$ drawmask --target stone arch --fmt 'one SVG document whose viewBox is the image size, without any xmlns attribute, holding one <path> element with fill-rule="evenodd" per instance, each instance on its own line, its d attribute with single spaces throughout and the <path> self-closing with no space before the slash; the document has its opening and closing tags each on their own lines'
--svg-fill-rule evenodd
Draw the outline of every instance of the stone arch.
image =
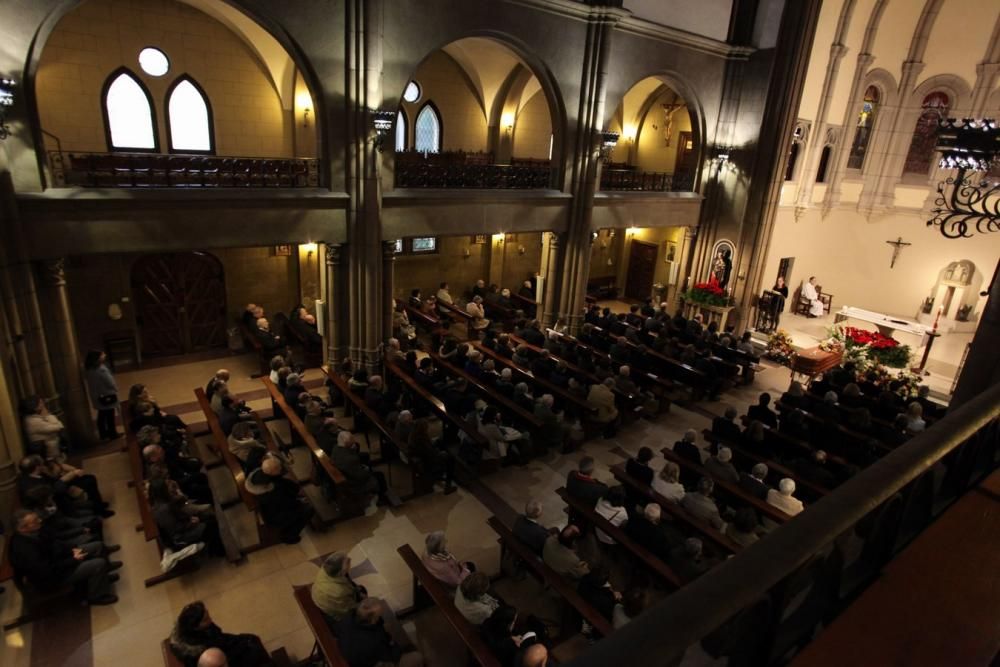
<svg viewBox="0 0 1000 667">
<path fill-rule="evenodd" d="M 962 118 L 967 116 L 970 112 L 972 100 L 972 87 L 958 75 L 942 74 L 927 78 L 908 93 L 904 91 L 900 104 L 899 126 L 902 130 L 894 139 L 890 152 L 905 157 L 908 152 L 915 126 L 921 115 L 923 102 L 929 94 L 940 92 L 949 97 L 948 117 Z M 908 183 L 921 184 L 938 180 L 938 167 L 934 164 L 924 179 L 919 174 L 905 174 L 905 160 L 898 164 L 898 176 Z"/>
</svg>

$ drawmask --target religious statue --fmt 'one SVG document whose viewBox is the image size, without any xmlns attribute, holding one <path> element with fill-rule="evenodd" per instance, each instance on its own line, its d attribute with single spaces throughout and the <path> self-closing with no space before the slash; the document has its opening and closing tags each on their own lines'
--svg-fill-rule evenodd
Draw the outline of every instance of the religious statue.
<svg viewBox="0 0 1000 667">
<path fill-rule="evenodd" d="M 671 145 L 672 135 L 672 130 L 673 118 L 676 112 L 685 107 L 685 104 L 676 103 L 671 104 L 663 104 L 662 107 L 664 114 L 664 125 L 663 134 L 665 147 L 669 147 Z"/>
<path fill-rule="evenodd" d="M 712 273 L 718 283 L 720 288 L 725 289 L 728 285 L 732 267 L 732 262 L 729 249 L 724 248 L 719 250 L 713 262 Z"/>
</svg>

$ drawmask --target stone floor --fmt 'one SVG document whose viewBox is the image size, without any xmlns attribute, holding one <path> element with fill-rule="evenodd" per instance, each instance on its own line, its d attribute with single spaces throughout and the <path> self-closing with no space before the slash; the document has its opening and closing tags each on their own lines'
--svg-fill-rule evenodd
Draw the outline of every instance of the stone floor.
<svg viewBox="0 0 1000 667">
<path fill-rule="evenodd" d="M 307 529 L 300 545 L 279 545 L 252 554 L 240 565 L 206 559 L 199 570 L 151 588 L 145 588 L 142 581 L 158 571 L 157 549 L 134 530 L 139 518 L 125 453 L 117 451 L 86 459 L 86 468 L 97 474 L 118 515 L 107 522 L 107 539 L 123 545 L 121 556 L 126 563 L 116 590 L 121 600 L 113 607 L 77 608 L 6 633 L 0 649 L 0 664 L 5 667 L 73 665 L 163 665 L 158 642 L 168 635 L 177 613 L 191 600 L 204 600 L 217 624 L 229 631 L 258 633 L 271 650 L 282 645 L 295 660 L 308 656 L 314 642 L 292 595 L 292 586 L 311 582 L 323 557 L 336 549 L 350 552 L 357 581 L 398 610 L 411 605 L 411 577 L 395 548 L 407 542 L 420 552 L 425 534 L 441 528 L 447 532 L 451 550 L 491 574 L 499 573 L 499 551 L 494 532 L 484 523 L 501 503 L 505 511 L 519 510 L 531 496 L 543 502 L 545 523 L 556 526 L 566 522 L 562 504 L 554 494 L 583 452 L 597 458 L 600 476 L 611 479 L 608 467 L 647 444 L 655 451 L 676 441 L 687 428 L 703 429 L 730 404 L 742 412 L 764 389 L 778 396 L 790 380 L 786 369 L 768 366 L 750 387 L 738 387 L 719 400 L 683 407 L 676 405 L 653 421 L 641 420 L 622 429 L 616 438 L 590 440 L 581 453 L 569 456 L 552 455 L 522 468 L 507 468 L 484 478 L 482 489 L 461 489 L 449 497 L 438 493 L 409 501 L 397 509 L 380 508 L 377 514 L 337 523 L 323 533 Z M 137 380 L 147 384 L 162 407 L 192 423 L 202 421 L 192 390 L 204 384 L 218 366 L 232 370 L 231 387 L 258 409 L 271 408 L 260 381 L 249 378 L 255 362 L 250 356 L 234 356 L 118 375 L 121 391 Z M 461 647 L 431 609 L 406 619 L 431 665 L 453 666 Z M 552 603 L 531 579 L 498 583 L 511 602 L 545 617 Z M 5 620 L 17 615 L 21 603 L 11 585 L 0 598 L 0 616 Z M 585 646 L 579 642 L 569 642 L 556 653 L 564 658 Z M 319 381 L 319 370 L 308 370 L 307 380 Z"/>
</svg>

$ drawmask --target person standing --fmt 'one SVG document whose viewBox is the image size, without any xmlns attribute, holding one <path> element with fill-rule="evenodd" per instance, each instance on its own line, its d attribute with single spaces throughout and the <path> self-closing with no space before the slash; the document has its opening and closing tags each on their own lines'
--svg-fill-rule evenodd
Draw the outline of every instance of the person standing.
<svg viewBox="0 0 1000 667">
<path fill-rule="evenodd" d="M 774 325 L 776 329 L 780 322 L 780 317 L 784 310 L 785 304 L 788 297 L 788 289 L 783 276 L 778 276 L 776 282 L 771 291 L 781 295 L 781 298 L 777 300 L 773 311 Z"/>
<path fill-rule="evenodd" d="M 118 388 L 113 375 L 106 363 L 107 359 L 106 355 L 103 351 L 95 350 L 90 350 L 85 359 L 86 379 L 92 405 L 97 411 L 97 424 L 100 440 L 109 441 L 121 437 L 121 433 L 117 432 L 115 420 L 115 411 L 118 405 Z"/>
</svg>

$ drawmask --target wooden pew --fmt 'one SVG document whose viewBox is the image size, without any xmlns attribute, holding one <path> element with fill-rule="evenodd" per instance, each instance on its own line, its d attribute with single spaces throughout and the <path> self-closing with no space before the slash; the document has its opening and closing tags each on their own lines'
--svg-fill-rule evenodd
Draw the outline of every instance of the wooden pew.
<svg viewBox="0 0 1000 667">
<path fill-rule="evenodd" d="M 416 326 L 420 326 L 428 332 L 434 331 L 440 327 L 440 320 L 409 305 L 404 305 L 402 309 L 406 312 L 411 324 Z"/>
<path fill-rule="evenodd" d="M 554 591 L 567 603 L 567 607 L 575 613 L 565 615 L 562 625 L 563 630 L 575 634 L 579 631 L 580 627 L 576 620 L 577 615 L 583 618 L 602 636 L 608 636 L 613 630 L 613 626 L 591 605 L 580 596 L 573 584 L 554 571 L 532 550 L 518 539 L 509 528 L 494 516 L 488 519 L 487 523 L 498 534 L 502 549 L 511 551 L 515 555 L 530 569 L 536 579 Z"/>
<path fill-rule="evenodd" d="M 500 323 L 504 332 L 508 332 L 513 329 L 513 325 L 517 318 L 515 309 L 506 307 L 498 303 L 489 301 L 484 298 L 483 304 L 486 315 L 493 322 Z"/>
<path fill-rule="evenodd" d="M 752 507 L 761 515 L 781 524 L 785 523 L 792 518 L 784 512 L 773 506 L 748 493 L 738 485 L 714 478 L 702 465 L 696 464 L 676 454 L 670 449 L 665 447 L 661 451 L 665 458 L 678 464 L 682 469 L 687 468 L 693 471 L 700 477 L 708 477 L 714 480 L 716 494 L 720 495 L 729 500 L 739 505 Z"/>
<path fill-rule="evenodd" d="M 787 477 L 796 482 L 797 489 L 804 492 L 806 499 L 813 502 L 830 493 L 829 489 L 813 483 L 799 475 L 791 469 L 774 460 L 763 457 L 751 450 L 743 448 L 739 442 L 726 439 L 716 434 L 709 429 L 703 429 L 702 434 L 707 441 L 723 445 L 731 449 L 736 460 L 741 460 L 747 470 L 742 471 L 747 473 L 750 467 L 758 463 L 762 463 L 768 466 L 769 473 L 776 473 L 776 477 Z"/>
<path fill-rule="evenodd" d="M 302 348 L 303 352 L 304 363 L 307 368 L 314 368 L 322 365 L 324 358 L 322 341 L 318 344 L 312 343 L 292 324 L 291 320 L 287 318 L 283 320 L 283 334 L 292 342 L 296 343 Z"/>
<path fill-rule="evenodd" d="M 223 432 L 217 415 L 211 408 L 209 400 L 206 395 L 203 388 L 199 387 L 194 390 L 196 398 L 205 416 L 209 431 L 214 443 L 214 448 L 221 457 L 233 476 L 239 495 L 250 512 L 256 513 L 256 497 L 245 489 L 245 473 L 241 463 L 229 449 L 227 437 Z"/>
<path fill-rule="evenodd" d="M 333 484 L 336 491 L 337 501 L 341 511 L 341 518 L 347 518 L 362 513 L 367 503 L 367 499 L 355 497 L 345 490 L 347 481 L 343 474 L 333 464 L 329 457 L 318 445 L 297 414 L 286 402 L 280 391 L 268 377 L 262 377 L 262 382 L 267 388 L 272 400 L 287 420 L 294 439 L 296 437 L 310 450 L 317 469 L 322 470 Z"/>
<path fill-rule="evenodd" d="M 445 302 L 439 301 L 439 307 L 443 309 L 446 314 L 454 321 L 461 324 L 465 323 L 467 338 L 471 340 L 476 338 L 476 331 L 474 327 L 474 318 L 461 308 L 453 304 L 449 304 Z"/>
<path fill-rule="evenodd" d="M 708 379 L 704 373 L 685 363 L 662 354 L 651 348 L 647 347 L 645 352 L 650 359 L 658 364 L 661 370 L 667 377 L 675 382 L 691 387 L 696 397 L 703 395 L 708 387 Z M 597 326 L 593 329 L 596 335 L 605 337 L 609 342 L 615 338 L 609 332 Z M 631 350 L 636 350 L 638 346 L 626 339 L 626 344 Z"/>
<path fill-rule="evenodd" d="M 432 351 L 430 355 L 438 367 L 454 377 L 465 379 L 468 383 L 470 388 L 488 401 L 503 407 L 504 411 L 515 417 L 517 421 L 526 426 L 532 431 L 537 431 L 541 426 L 540 420 L 516 403 L 486 386 L 463 370 L 451 364 Z"/>
<path fill-rule="evenodd" d="M 377 430 L 382 441 L 390 443 L 401 453 L 408 458 L 408 467 L 411 473 L 411 486 L 414 496 L 428 493 L 433 491 L 433 480 L 424 475 L 413 462 L 409 461 L 408 444 L 397 437 L 394 432 L 376 412 L 367 406 L 363 397 L 352 391 L 347 382 L 338 373 L 331 373 L 326 365 L 320 367 L 327 379 L 337 387 L 345 398 L 345 407 L 351 407 L 355 415 L 359 414 L 363 415 L 368 426 Z M 362 420 L 355 419 L 355 427 Z"/>
<path fill-rule="evenodd" d="M 638 562 L 664 582 L 673 590 L 680 588 L 684 582 L 680 578 L 668 565 L 647 549 L 633 539 L 620 528 L 615 526 L 585 503 L 569 495 L 564 488 L 558 488 L 555 493 L 565 502 L 575 515 L 581 517 L 594 527 L 599 529 L 633 555 Z"/>
<path fill-rule="evenodd" d="M 511 295 L 511 300 L 517 308 L 525 312 L 528 317 L 537 318 L 539 310 L 540 304 L 537 302 L 520 295 L 512 290 Z"/>
<path fill-rule="evenodd" d="M 170 647 L 170 638 L 168 637 L 161 641 L 161 651 L 165 667 L 184 667 L 184 663 L 176 657 Z M 271 663 L 276 667 L 292 667 L 293 664 L 286 651 L 282 646 L 271 653 Z M 349 667 L 345 662 L 341 664 L 335 667 Z"/>
<path fill-rule="evenodd" d="M 486 357 L 493 359 L 496 364 L 512 369 L 512 373 L 522 381 L 526 381 L 530 385 L 542 390 L 546 393 L 550 393 L 566 407 L 572 406 L 571 412 L 591 418 L 598 411 L 584 400 L 568 392 L 564 389 L 544 379 L 535 376 L 530 370 L 522 368 L 509 359 L 497 354 L 477 341 L 471 340 L 470 344 Z"/>
<path fill-rule="evenodd" d="M 631 377 L 640 385 L 660 395 L 675 388 L 672 381 L 649 372 L 644 369 L 631 368 Z M 606 361 L 613 366 L 609 356 L 606 352 L 566 334 L 558 333 L 551 329 L 546 329 L 547 336 L 554 333 L 561 338 L 569 341 L 578 347 L 588 352 L 593 356 Z"/>
<path fill-rule="evenodd" d="M 894 448 L 886 445 L 872 436 L 855 431 L 843 425 L 825 421 L 811 411 L 801 408 L 795 408 L 786 404 L 779 400 L 775 407 L 782 413 L 797 409 L 803 412 L 806 420 L 814 430 L 827 431 L 833 430 L 839 433 L 847 442 L 856 444 L 862 447 L 873 446 L 880 456 L 891 452 Z"/>
<path fill-rule="evenodd" d="M 674 503 L 668 500 L 648 485 L 644 484 L 630 475 L 626 472 L 624 462 L 611 467 L 612 475 L 626 486 L 633 489 L 645 497 L 651 502 L 659 504 L 664 513 L 686 532 L 695 532 L 699 534 L 707 545 L 712 545 L 723 554 L 733 554 L 742 548 L 727 536 L 707 523 L 691 515 Z"/>
<path fill-rule="evenodd" d="M 311 596 L 312 585 L 293 586 L 293 594 L 315 639 L 313 650 L 310 656 L 311 661 L 325 660 L 325 664 L 329 667 L 350 667 L 340 652 L 338 643 L 322 612 L 316 605 Z"/>
<path fill-rule="evenodd" d="M 500 663 L 481 638 L 478 629 L 469 622 L 456 608 L 453 601 L 454 593 L 448 589 L 426 569 L 420 558 L 407 543 L 396 549 L 413 574 L 413 594 L 414 606 L 420 608 L 418 601 L 429 599 L 435 604 L 467 648 L 472 659 L 483 667 L 501 667 Z"/>
<path fill-rule="evenodd" d="M 811 456 L 817 449 L 807 442 L 762 423 L 765 435 L 765 441 L 775 448 L 791 456 Z M 829 462 L 842 466 L 852 466 L 850 462 L 835 454 L 827 452 Z M 747 415 L 743 415 L 739 418 L 744 427 L 748 427 L 752 421 Z"/>
</svg>

